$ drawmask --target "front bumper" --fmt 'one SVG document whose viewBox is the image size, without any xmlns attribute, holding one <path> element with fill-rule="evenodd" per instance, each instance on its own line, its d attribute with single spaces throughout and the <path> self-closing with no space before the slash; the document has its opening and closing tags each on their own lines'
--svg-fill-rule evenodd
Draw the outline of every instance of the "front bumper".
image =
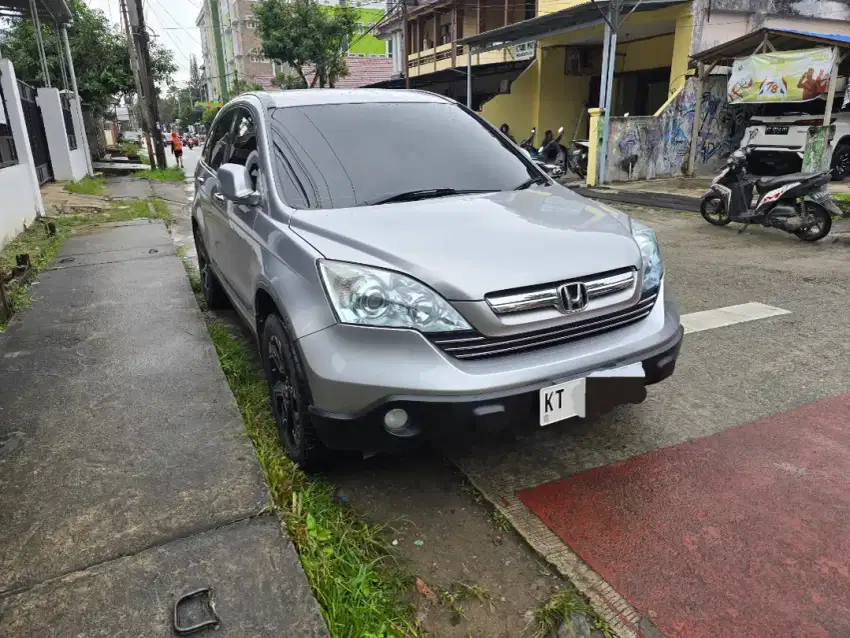
<svg viewBox="0 0 850 638">
<path fill-rule="evenodd" d="M 400 451 L 417 446 L 426 441 L 457 444 L 513 427 L 529 429 L 538 427 L 539 391 L 546 383 L 506 392 L 471 396 L 417 397 L 391 396 L 382 402 L 354 415 L 336 414 L 311 407 L 313 423 L 322 442 L 330 449 L 384 452 Z M 587 417 L 592 417 L 606 412 L 618 405 L 642 402 L 646 396 L 645 385 L 660 382 L 673 374 L 684 330 L 680 327 L 674 343 L 669 349 L 641 362 L 646 378 L 616 377 L 588 377 L 586 388 Z M 390 434 L 383 426 L 384 416 L 390 409 L 404 409 L 409 417 L 409 425 L 402 434 Z"/>
<path fill-rule="evenodd" d="M 683 332 L 675 305 L 664 293 L 664 283 L 650 316 L 634 324 L 564 345 L 516 355 L 464 362 L 445 354 L 416 331 L 392 330 L 338 324 L 304 337 L 297 342 L 313 397 L 311 412 L 320 437 L 330 448 L 367 450 L 402 449 L 419 440 L 504 427 L 508 419 L 536 414 L 539 388 L 636 363 L 643 363 L 645 378 L 624 388 L 622 379 L 588 380 L 588 411 L 599 412 L 616 403 L 639 403 L 645 396 L 644 386 L 664 379 L 673 372 Z M 394 407 L 402 407 L 409 413 L 415 436 L 392 436 L 383 429 L 384 414 Z M 614 402 L 604 396 L 617 397 Z"/>
</svg>

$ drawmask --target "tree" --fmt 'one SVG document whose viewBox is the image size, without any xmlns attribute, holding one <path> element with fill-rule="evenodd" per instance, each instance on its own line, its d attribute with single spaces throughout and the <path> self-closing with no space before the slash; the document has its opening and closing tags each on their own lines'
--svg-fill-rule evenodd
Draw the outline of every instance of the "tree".
<svg viewBox="0 0 850 638">
<path fill-rule="evenodd" d="M 194 102 L 203 99 L 203 93 L 204 81 L 201 75 L 196 56 L 194 54 L 190 54 L 189 63 L 189 78 L 188 85 Z"/>
<path fill-rule="evenodd" d="M 258 34 L 262 41 L 264 55 L 282 64 L 288 64 L 298 75 L 303 82 L 302 86 L 309 86 L 302 68 L 308 65 L 315 67 L 315 74 L 310 85 L 311 89 L 318 82 L 321 87 L 333 86 L 338 78 L 347 75 L 348 69 L 345 60 L 348 44 L 355 34 L 358 20 L 357 10 L 348 6 L 321 6 L 314 0 L 266 0 L 253 10 L 258 23 Z"/>
<path fill-rule="evenodd" d="M 255 82 L 250 82 L 240 79 L 236 79 L 233 83 L 229 97 L 232 98 L 244 93 L 252 91 L 262 91 L 264 87 L 260 84 Z"/>
<path fill-rule="evenodd" d="M 69 4 L 73 18 L 73 26 L 69 28 L 69 42 L 74 63 L 81 100 L 97 114 L 105 112 L 118 96 L 135 94 L 135 86 L 130 64 L 126 38 L 121 30 L 111 25 L 102 11 L 91 9 L 80 0 L 71 0 Z M 8 29 L 0 34 L 0 49 L 13 62 L 18 78 L 36 86 L 45 86 L 36 42 L 34 25 L 30 17 L 13 19 Z M 52 85 L 61 86 L 62 73 L 58 54 L 61 38 L 58 28 L 50 22 L 42 22 L 42 34 Z M 172 52 L 152 42 L 151 49 L 151 64 L 155 80 L 161 83 L 166 83 L 177 69 Z"/>
<path fill-rule="evenodd" d="M 308 88 L 306 83 L 300 76 L 282 72 L 277 74 L 274 80 L 274 85 L 284 90 L 295 89 L 299 89 Z"/>
</svg>

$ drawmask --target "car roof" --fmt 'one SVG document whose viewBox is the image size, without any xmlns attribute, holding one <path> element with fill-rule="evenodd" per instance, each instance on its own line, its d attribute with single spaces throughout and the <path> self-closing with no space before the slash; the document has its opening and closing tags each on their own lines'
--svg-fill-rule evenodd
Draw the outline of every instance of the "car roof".
<svg viewBox="0 0 850 638">
<path fill-rule="evenodd" d="M 448 103 L 452 101 L 447 98 L 427 91 L 396 89 L 297 89 L 287 90 L 255 92 L 251 94 L 260 99 L 264 106 L 282 108 L 286 107 L 337 104 L 381 103 Z"/>
</svg>

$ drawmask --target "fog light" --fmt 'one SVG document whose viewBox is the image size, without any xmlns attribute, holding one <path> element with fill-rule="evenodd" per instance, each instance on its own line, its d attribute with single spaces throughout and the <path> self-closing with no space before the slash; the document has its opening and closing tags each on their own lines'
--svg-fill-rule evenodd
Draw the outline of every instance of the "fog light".
<svg viewBox="0 0 850 638">
<path fill-rule="evenodd" d="M 404 409 L 396 408 L 388 411 L 385 415 L 384 420 L 386 429 L 393 433 L 401 431 L 407 426 L 409 419 L 407 412 Z"/>
</svg>

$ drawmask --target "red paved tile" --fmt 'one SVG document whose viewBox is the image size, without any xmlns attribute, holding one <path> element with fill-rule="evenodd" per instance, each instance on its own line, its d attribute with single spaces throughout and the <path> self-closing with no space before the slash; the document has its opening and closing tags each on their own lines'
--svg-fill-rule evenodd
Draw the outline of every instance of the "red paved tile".
<svg viewBox="0 0 850 638">
<path fill-rule="evenodd" d="M 850 636 L 850 394 L 844 394 L 715 435 L 519 492 L 520 499 L 586 562 L 635 607 L 669 636 L 750 638 L 788 636 Z"/>
</svg>

